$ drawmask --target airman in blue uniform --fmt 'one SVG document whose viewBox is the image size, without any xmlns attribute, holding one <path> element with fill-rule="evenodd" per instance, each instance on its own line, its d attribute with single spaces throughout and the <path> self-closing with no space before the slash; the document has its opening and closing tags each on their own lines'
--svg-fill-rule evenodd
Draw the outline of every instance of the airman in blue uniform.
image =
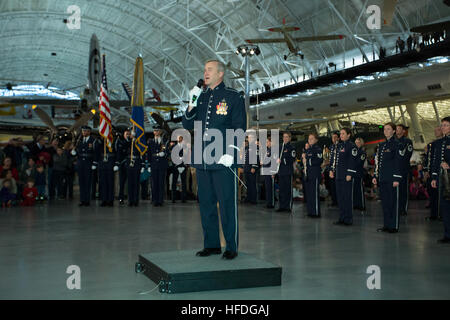
<svg viewBox="0 0 450 320">
<path fill-rule="evenodd" d="M 302 156 L 306 170 L 305 178 L 306 182 L 306 192 L 307 202 L 306 200 L 308 216 L 312 218 L 318 218 L 321 216 L 320 207 L 320 192 L 319 188 L 322 177 L 322 172 L 321 167 L 323 160 L 323 152 L 318 143 L 318 136 L 315 134 L 310 134 L 308 138 L 308 142 L 305 146 L 305 152 Z"/>
<path fill-rule="evenodd" d="M 174 144 L 170 149 L 170 154 L 172 154 L 172 151 L 177 145 L 179 149 L 178 157 L 179 155 L 179 163 L 173 163 L 172 170 L 172 184 L 171 188 L 172 194 L 172 202 L 175 203 L 176 201 L 176 187 L 178 179 L 180 176 L 181 184 L 181 199 L 182 203 L 186 203 L 187 186 L 186 182 L 187 174 L 187 165 L 183 159 L 185 153 L 188 153 L 188 149 L 186 143 L 183 142 L 183 136 L 179 136 L 177 139 L 177 144 Z"/>
<path fill-rule="evenodd" d="M 331 172 L 335 173 L 335 168 L 334 166 L 336 162 L 337 151 L 337 145 L 339 142 L 339 132 L 333 132 L 331 137 L 332 141 L 332 143 L 329 148 L 330 152 L 330 155 L 329 164 L 327 168 L 328 173 Z M 330 193 L 332 201 L 332 202 L 329 206 L 333 207 L 338 205 L 337 200 L 336 183 L 336 179 L 330 177 Z"/>
<path fill-rule="evenodd" d="M 139 205 L 140 187 L 140 175 L 144 169 L 144 164 L 140 151 L 136 147 L 133 142 L 128 146 L 127 153 L 126 162 L 128 186 L 128 206 L 132 207 L 135 206 L 137 207 Z"/>
<path fill-rule="evenodd" d="M 169 145 L 169 141 L 162 136 L 163 130 L 159 125 L 154 128 L 154 138 L 148 141 L 148 145 L 151 159 L 150 162 L 152 175 L 151 176 L 152 200 L 153 206 L 157 207 L 163 205 L 164 201 L 166 177 L 168 167 Z"/>
<path fill-rule="evenodd" d="M 89 206 L 90 204 L 92 181 L 92 170 L 96 170 L 96 165 L 94 162 L 94 157 L 95 139 L 90 136 L 91 128 L 87 126 L 82 126 L 82 136 L 79 142 L 76 147 L 72 152 L 72 155 L 77 155 L 77 164 L 76 164 L 80 189 L 80 202 L 79 206 Z"/>
<path fill-rule="evenodd" d="M 275 212 L 291 212 L 293 203 L 293 187 L 292 183 L 294 171 L 294 164 L 296 160 L 296 152 L 295 148 L 291 144 L 291 133 L 286 131 L 283 135 L 283 143 L 280 150 L 279 157 L 277 161 L 279 165 L 278 175 L 279 183 L 279 209 Z"/>
<path fill-rule="evenodd" d="M 251 132 L 248 137 L 248 141 L 247 141 L 245 146 L 243 155 L 244 159 L 244 175 L 247 188 L 247 196 L 244 202 L 255 205 L 257 202 L 257 179 L 259 167 L 258 162 L 259 164 L 259 150 L 256 141 L 256 136 L 254 132 Z M 256 162 L 250 160 L 250 155 L 252 154 L 256 155 Z"/>
<path fill-rule="evenodd" d="M 223 140 L 223 150 L 219 161 L 206 162 L 204 158 L 196 159 L 195 149 L 200 147 L 194 144 L 194 166 L 196 170 L 201 218 L 204 238 L 204 249 L 198 252 L 196 256 L 207 256 L 221 253 L 221 247 L 219 233 L 219 222 L 217 210 L 217 202 L 219 202 L 221 222 L 226 245 L 226 249 L 222 256 L 225 259 L 234 259 L 238 253 L 238 209 L 237 188 L 238 184 L 237 171 L 237 161 L 239 157 L 239 148 L 236 138 L 232 147 L 227 146 L 226 131 L 228 129 L 245 131 L 247 120 L 243 95 L 233 89 L 226 87 L 223 81 L 225 70 L 224 64 L 215 60 L 210 60 L 205 64 L 204 77 L 206 89 L 202 90 L 196 87 L 191 90 L 189 99 L 190 104 L 183 119 L 183 128 L 190 130 L 194 129 L 195 121 L 201 122 L 201 131 L 202 137 L 201 141 L 193 143 L 201 143 L 201 155 L 211 143 L 214 133 L 221 133 Z M 217 156 L 211 152 L 212 157 Z"/>
<path fill-rule="evenodd" d="M 116 153 L 114 149 L 114 143 L 110 151 L 108 147 L 105 148 L 105 143 L 104 139 L 98 139 L 95 144 L 95 161 L 98 165 L 99 179 L 99 194 L 101 202 L 100 206 L 103 207 L 108 206 L 112 207 L 114 200 L 114 168 L 116 164 Z"/>
<path fill-rule="evenodd" d="M 384 134 L 387 140 L 379 144 L 376 156 L 376 164 L 375 177 L 372 181 L 374 185 L 378 185 L 380 193 L 384 217 L 384 226 L 376 231 L 395 233 L 399 231 L 399 185 L 402 178 L 401 171 L 401 164 L 403 160 L 404 153 L 394 136 L 396 128 L 395 124 L 389 123 L 384 126 Z"/>
<path fill-rule="evenodd" d="M 125 186 L 127 179 L 127 170 L 126 163 L 129 153 L 127 153 L 132 143 L 131 138 L 131 128 L 126 128 L 123 133 L 123 137 L 118 138 L 115 142 L 116 160 L 116 168 L 119 172 L 119 204 L 124 204 L 125 192 Z"/>
<path fill-rule="evenodd" d="M 433 188 L 438 188 L 439 196 L 438 200 L 444 224 L 444 237 L 437 241 L 441 243 L 450 243 L 450 117 L 445 117 L 441 122 L 441 127 L 443 138 L 436 141 L 434 153 L 433 155 L 431 175 Z"/>
<path fill-rule="evenodd" d="M 400 165 L 400 171 L 402 178 L 400 182 L 399 191 L 399 209 L 400 215 L 406 216 L 408 207 L 409 199 L 409 181 L 411 168 L 410 165 L 410 161 L 413 151 L 413 144 L 411 140 L 406 137 L 408 127 L 401 124 L 398 124 L 396 128 L 396 137 L 399 143 L 400 152 L 404 154 L 402 157 L 402 161 Z"/>
<path fill-rule="evenodd" d="M 441 217 L 438 198 L 439 199 L 438 189 L 431 186 L 432 179 L 431 178 L 432 162 L 433 158 L 436 148 L 436 144 L 439 139 L 442 138 L 442 131 L 440 126 L 435 128 L 435 134 L 436 140 L 435 140 L 427 145 L 427 150 L 425 158 L 424 169 L 426 173 L 427 181 L 427 188 L 430 198 L 429 209 L 430 207 L 430 216 L 425 218 L 431 222 L 437 220 Z"/>
<path fill-rule="evenodd" d="M 358 149 L 358 152 L 356 158 L 356 172 L 354 176 L 353 185 L 353 208 L 358 210 L 365 211 L 366 209 L 364 188 L 364 184 L 363 180 L 365 172 L 364 166 L 367 156 L 366 152 L 364 149 L 364 139 L 360 138 L 355 139 L 355 143 Z"/>
<path fill-rule="evenodd" d="M 333 224 L 340 225 L 351 226 L 353 223 L 353 185 L 354 181 L 353 178 L 356 174 L 356 168 L 355 161 L 358 151 L 356 145 L 350 141 L 351 131 L 349 128 L 343 128 L 340 132 L 340 136 L 341 142 L 338 144 L 336 152 L 335 174 L 336 184 L 337 198 L 340 214 L 339 220 Z"/>
<path fill-rule="evenodd" d="M 274 180 L 276 172 L 272 172 L 271 167 L 271 160 L 276 161 L 276 155 L 274 152 L 272 155 L 271 137 L 268 137 L 266 144 L 266 153 L 261 155 L 260 163 L 261 167 L 261 174 L 264 179 L 265 192 L 266 204 L 266 208 L 273 209 L 275 206 L 275 182 Z"/>
</svg>

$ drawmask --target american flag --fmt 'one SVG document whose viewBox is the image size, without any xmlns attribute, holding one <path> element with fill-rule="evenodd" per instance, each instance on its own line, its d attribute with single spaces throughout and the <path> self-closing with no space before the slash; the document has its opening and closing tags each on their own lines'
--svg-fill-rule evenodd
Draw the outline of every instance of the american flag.
<svg viewBox="0 0 450 320">
<path fill-rule="evenodd" d="M 107 146 L 111 153 L 112 149 L 113 137 L 112 132 L 111 117 L 108 93 L 106 76 L 105 59 L 105 55 L 103 55 L 103 60 L 102 81 L 100 91 L 99 105 L 100 119 L 99 132 L 102 137 L 106 139 Z"/>
</svg>

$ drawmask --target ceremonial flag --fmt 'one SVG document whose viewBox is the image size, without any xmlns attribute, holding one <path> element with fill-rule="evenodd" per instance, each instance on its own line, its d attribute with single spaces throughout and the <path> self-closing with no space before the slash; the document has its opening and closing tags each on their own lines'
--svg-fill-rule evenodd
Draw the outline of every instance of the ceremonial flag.
<svg viewBox="0 0 450 320">
<path fill-rule="evenodd" d="M 102 82 L 101 82 L 99 102 L 99 109 L 100 117 L 99 132 L 102 137 L 106 140 L 106 144 L 110 152 L 112 152 L 112 146 L 113 140 L 111 120 L 111 115 L 109 101 L 108 93 L 106 76 L 105 59 L 105 55 L 103 55 Z"/>
<path fill-rule="evenodd" d="M 143 61 L 141 57 L 138 57 L 136 60 L 131 101 L 132 111 L 132 116 L 130 120 L 133 125 L 135 133 L 134 147 L 138 149 L 141 155 L 144 155 L 147 151 L 148 147 L 146 145 L 144 134 L 144 110 L 143 110 L 145 101 L 144 96 L 144 76 Z"/>
</svg>

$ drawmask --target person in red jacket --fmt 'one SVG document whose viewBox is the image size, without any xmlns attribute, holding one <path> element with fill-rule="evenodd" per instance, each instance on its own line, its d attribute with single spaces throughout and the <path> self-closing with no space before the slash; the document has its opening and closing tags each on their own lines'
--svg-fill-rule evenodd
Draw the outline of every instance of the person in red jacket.
<svg viewBox="0 0 450 320">
<path fill-rule="evenodd" d="M 38 192 L 36 187 L 34 187 L 34 180 L 30 178 L 27 182 L 27 184 L 22 193 L 23 200 L 22 202 L 22 206 L 34 206 L 35 204 L 36 199 L 38 195 Z"/>
</svg>

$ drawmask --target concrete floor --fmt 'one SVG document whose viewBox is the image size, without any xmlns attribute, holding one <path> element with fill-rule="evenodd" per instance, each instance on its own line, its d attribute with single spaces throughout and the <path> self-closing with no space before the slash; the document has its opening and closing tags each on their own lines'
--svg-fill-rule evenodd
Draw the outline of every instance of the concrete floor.
<svg viewBox="0 0 450 320">
<path fill-rule="evenodd" d="M 427 299 L 450 299 L 450 245 L 440 245 L 435 241 L 443 236 L 442 222 L 425 222 L 424 217 L 428 215 L 424 202 L 411 202 L 408 218 L 402 217 L 399 234 L 376 233 L 376 229 L 383 224 L 380 203 L 373 201 L 368 203 L 368 214 L 363 217 L 357 212 L 352 227 L 333 226 L 339 211 L 329 208 L 322 202 L 322 219 L 309 219 L 304 216 L 306 209 L 302 203 L 295 203 L 293 215 L 279 214 L 259 206 L 240 206 L 240 250 L 283 267 L 282 286 L 166 295 L 155 291 L 140 294 L 155 288 L 155 284 L 143 275 L 134 273 L 134 266 L 140 253 L 202 249 L 202 233 L 197 202 L 172 204 L 167 202 L 163 208 L 153 208 L 147 200 L 137 208 L 122 207 L 102 208 L 96 206 L 78 208 L 77 202 L 57 201 L 51 205 L 45 204 L 32 208 L 0 209 L 0 299 L 154 299 L 159 300 L 182 299 Z M 81 269 L 81 290 L 68 290 L 66 286 L 67 275 L 66 270 L 69 265 L 78 265 Z M 369 265 L 378 265 L 381 270 L 381 290 L 368 290 L 366 283 L 369 276 L 366 272 Z"/>
</svg>

